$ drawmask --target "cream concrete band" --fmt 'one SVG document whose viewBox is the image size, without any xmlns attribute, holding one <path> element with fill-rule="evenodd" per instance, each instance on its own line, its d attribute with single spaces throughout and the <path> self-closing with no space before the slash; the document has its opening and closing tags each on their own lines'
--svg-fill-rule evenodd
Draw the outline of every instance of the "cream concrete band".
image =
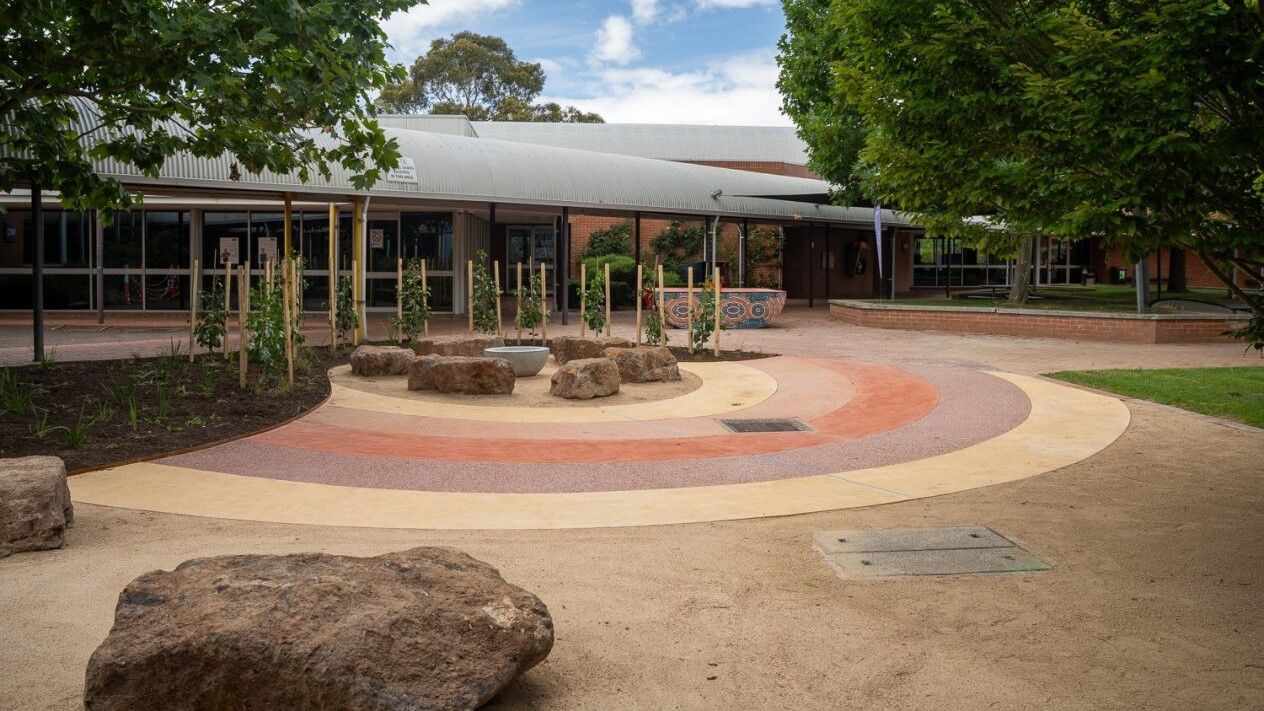
<svg viewBox="0 0 1264 711">
<path fill-rule="evenodd" d="M 505 406 L 469 405 L 426 399 L 424 395 L 402 390 L 398 397 L 369 392 L 356 388 L 348 365 L 330 369 L 331 395 L 328 404 L 347 408 L 442 419 L 527 423 L 575 423 L 645 421 L 721 415 L 751 407 L 770 398 L 777 390 L 777 380 L 762 370 L 731 362 L 694 362 L 679 364 L 680 369 L 698 376 L 703 384 L 689 393 L 657 401 L 604 407 L 540 408 Z"/>
<path fill-rule="evenodd" d="M 856 471 L 753 483 L 650 490 L 534 494 L 433 492 L 346 487 L 242 476 L 149 463 L 134 464 L 71 477 L 69 486 L 76 502 L 198 516 L 281 523 L 413 529 L 523 529 L 637 526 L 738 519 L 842 509 L 927 497 L 1026 478 L 1075 464 L 1107 447 L 1129 426 L 1130 412 L 1120 400 L 1034 377 L 1003 373 L 991 373 L 1016 385 L 1031 399 L 1031 412 L 1024 422 L 1004 434 L 960 450 L 920 460 Z"/>
</svg>

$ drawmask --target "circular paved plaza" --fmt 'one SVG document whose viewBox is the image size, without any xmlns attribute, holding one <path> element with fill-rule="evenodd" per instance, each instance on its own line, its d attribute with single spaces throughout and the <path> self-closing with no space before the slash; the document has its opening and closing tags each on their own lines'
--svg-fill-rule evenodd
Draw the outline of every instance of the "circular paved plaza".
<svg viewBox="0 0 1264 711">
<path fill-rule="evenodd" d="M 681 363 L 685 378 L 680 384 L 628 384 L 617 397 L 578 402 L 542 397 L 550 371 L 520 381 L 513 396 L 459 396 L 406 390 L 405 378 L 358 378 L 345 367 L 333 369 L 331 399 L 308 415 L 276 429 L 215 447 L 72 477 L 71 488 L 76 501 L 119 507 L 240 520 L 392 528 L 567 528 L 665 524 L 775 516 L 872 505 L 931 496 L 1025 478 L 1073 464 L 1105 448 L 1128 427 L 1129 410 L 1118 400 L 1034 377 L 949 364 L 885 364 L 838 357 L 785 355 L 746 361 Z M 790 420 L 798 430 L 735 432 L 732 420 Z"/>
</svg>

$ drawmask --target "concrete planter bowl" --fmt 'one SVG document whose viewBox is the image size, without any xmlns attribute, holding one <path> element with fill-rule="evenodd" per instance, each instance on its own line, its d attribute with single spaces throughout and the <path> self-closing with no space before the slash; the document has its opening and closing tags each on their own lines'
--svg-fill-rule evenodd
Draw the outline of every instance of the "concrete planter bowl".
<svg viewBox="0 0 1264 711">
<path fill-rule="evenodd" d="M 501 346 L 485 348 L 484 353 L 485 357 L 504 359 L 510 363 L 517 377 L 529 377 L 538 374 L 546 363 L 549 355 L 549 348 L 541 346 Z"/>
</svg>

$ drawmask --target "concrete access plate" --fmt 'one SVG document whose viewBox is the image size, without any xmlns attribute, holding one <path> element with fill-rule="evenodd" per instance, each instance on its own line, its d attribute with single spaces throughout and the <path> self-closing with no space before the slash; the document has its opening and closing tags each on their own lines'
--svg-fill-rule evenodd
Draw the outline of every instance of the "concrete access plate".
<svg viewBox="0 0 1264 711">
<path fill-rule="evenodd" d="M 844 578 L 862 578 L 1022 572 L 1046 570 L 1052 567 L 1048 563 L 1029 553 L 1004 536 L 987 527 L 949 527 L 828 531 L 816 533 L 814 543 L 828 564 Z"/>
</svg>

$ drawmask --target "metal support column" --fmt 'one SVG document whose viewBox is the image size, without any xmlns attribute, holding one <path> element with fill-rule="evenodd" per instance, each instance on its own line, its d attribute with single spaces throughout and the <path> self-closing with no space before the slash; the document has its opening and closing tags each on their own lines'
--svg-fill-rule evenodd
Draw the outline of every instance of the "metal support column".
<svg viewBox="0 0 1264 711">
<path fill-rule="evenodd" d="M 642 234 L 641 231 L 641 214 L 638 210 L 634 215 L 634 261 L 636 267 L 641 265 Z M 635 285 L 634 293 L 639 294 L 641 285 Z"/>
<path fill-rule="evenodd" d="M 808 274 L 808 304 L 809 308 L 814 308 L 814 289 L 815 255 L 815 237 L 809 236 L 809 246 L 808 257 L 806 261 Z M 812 228 L 808 227 L 810 236 L 812 233 Z"/>
<path fill-rule="evenodd" d="M 292 198 L 290 192 L 284 193 L 284 215 L 283 236 L 284 248 L 283 257 L 287 258 L 293 253 L 292 224 Z"/>
<path fill-rule="evenodd" d="M 361 341 L 367 338 L 367 327 L 366 320 L 367 314 L 365 292 L 367 286 L 365 278 L 367 271 L 365 262 L 366 248 L 365 209 L 364 198 L 357 196 L 353 199 L 352 212 L 352 239 L 355 270 L 352 277 L 353 281 L 353 288 L 354 306 L 360 322 L 357 329 Z"/>
<path fill-rule="evenodd" d="M 827 304 L 832 295 L 831 288 L 831 274 L 833 262 L 831 256 L 831 238 L 832 236 L 830 223 L 825 223 L 825 258 L 824 262 L 825 280 L 825 296 Z"/>
<path fill-rule="evenodd" d="M 561 325 L 568 325 L 569 307 L 569 292 L 568 283 L 569 279 L 570 243 L 569 207 L 563 207 L 559 235 L 559 245 L 560 257 L 557 269 L 557 290 L 561 305 Z"/>
<path fill-rule="evenodd" d="M 747 287 L 747 255 L 749 232 L 749 218 L 743 218 L 742 228 L 739 245 L 739 285 L 743 288 Z"/>
<path fill-rule="evenodd" d="M 104 227 L 100 209 L 94 211 L 94 248 L 96 257 L 94 286 L 97 315 L 97 324 L 104 325 Z"/>
</svg>

